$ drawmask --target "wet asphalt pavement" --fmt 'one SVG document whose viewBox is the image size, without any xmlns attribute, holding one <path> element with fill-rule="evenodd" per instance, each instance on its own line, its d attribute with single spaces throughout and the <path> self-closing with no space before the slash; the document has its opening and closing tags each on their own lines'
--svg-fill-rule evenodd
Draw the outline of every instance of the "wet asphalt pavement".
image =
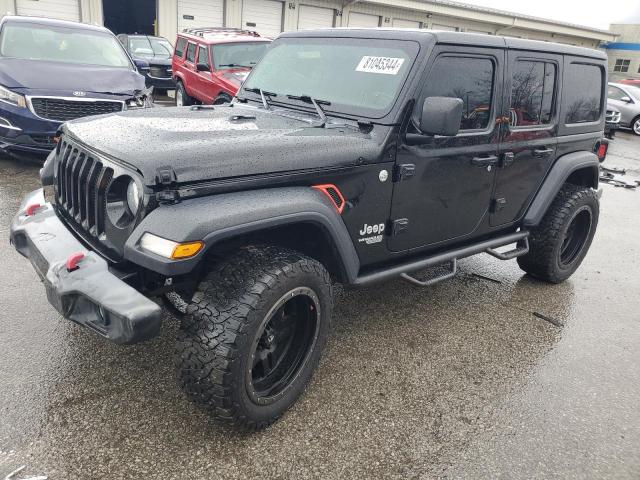
<svg viewBox="0 0 640 480">
<path fill-rule="evenodd" d="M 301 399 L 283 419 L 264 432 L 243 435 L 219 426 L 186 400 L 177 385 L 172 360 L 176 321 L 168 317 L 161 336 L 150 343 L 125 347 L 112 344 L 62 319 L 48 303 L 35 271 L 8 243 L 9 223 L 23 195 L 37 186 L 37 167 L 0 159 L 0 479 L 19 465 L 28 465 L 23 474 L 47 474 L 50 480 L 68 479 L 399 478 L 588 478 L 639 479 L 640 467 L 640 192 L 604 185 L 600 223 L 592 248 L 581 268 L 568 282 L 556 286 L 539 283 L 522 274 L 515 261 L 501 262 L 483 254 L 463 261 L 458 278 L 422 291 L 399 280 L 361 290 L 340 292 L 335 311 L 333 332 L 317 374 Z M 640 179 L 640 138 L 621 132 L 612 146 L 606 165 L 628 168 L 627 178 Z"/>
</svg>

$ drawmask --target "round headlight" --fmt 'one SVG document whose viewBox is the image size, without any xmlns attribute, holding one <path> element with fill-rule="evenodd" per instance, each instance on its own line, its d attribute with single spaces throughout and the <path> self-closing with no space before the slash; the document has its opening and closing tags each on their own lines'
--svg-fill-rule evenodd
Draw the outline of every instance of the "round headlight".
<svg viewBox="0 0 640 480">
<path fill-rule="evenodd" d="M 131 180 L 127 188 L 126 197 L 127 195 L 127 202 L 130 212 L 135 216 L 138 210 L 140 204 L 140 200 L 139 189 L 137 184 L 135 180 Z"/>
</svg>

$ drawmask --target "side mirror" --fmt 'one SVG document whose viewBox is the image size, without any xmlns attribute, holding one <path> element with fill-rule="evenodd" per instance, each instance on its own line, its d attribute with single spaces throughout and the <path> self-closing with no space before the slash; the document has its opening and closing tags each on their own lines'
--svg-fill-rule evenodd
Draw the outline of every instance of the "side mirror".
<svg viewBox="0 0 640 480">
<path fill-rule="evenodd" d="M 149 69 L 149 64 L 146 60 L 138 59 L 134 59 L 134 63 L 138 71 L 150 70 Z"/>
<path fill-rule="evenodd" d="M 204 63 L 198 63 L 196 66 L 197 71 L 200 72 L 205 72 L 210 71 L 210 68 L 208 64 Z"/>
<path fill-rule="evenodd" d="M 430 135 L 455 136 L 459 130 L 463 112 L 463 100 L 459 98 L 443 97 L 427 97 L 424 102 L 419 126 L 422 133 Z"/>
<path fill-rule="evenodd" d="M 625 96 L 620 99 L 620 100 L 627 103 L 632 103 L 632 99 L 628 96 Z"/>
</svg>

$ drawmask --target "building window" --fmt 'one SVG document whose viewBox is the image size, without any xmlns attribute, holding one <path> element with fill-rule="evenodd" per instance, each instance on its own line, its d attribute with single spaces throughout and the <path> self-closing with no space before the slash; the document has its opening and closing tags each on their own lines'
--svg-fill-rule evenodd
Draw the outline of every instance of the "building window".
<svg viewBox="0 0 640 480">
<path fill-rule="evenodd" d="M 630 63 L 630 59 L 616 59 L 616 61 L 614 67 L 614 71 L 617 72 L 628 72 Z"/>
</svg>

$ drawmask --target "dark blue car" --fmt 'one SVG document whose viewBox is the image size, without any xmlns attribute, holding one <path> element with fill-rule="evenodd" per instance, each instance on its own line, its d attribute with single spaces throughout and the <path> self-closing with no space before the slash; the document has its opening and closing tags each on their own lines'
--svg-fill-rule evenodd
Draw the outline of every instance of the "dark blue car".
<svg viewBox="0 0 640 480">
<path fill-rule="evenodd" d="M 162 37 L 134 34 L 120 34 L 117 37 L 134 61 L 139 62 L 143 65 L 148 62 L 148 66 L 139 67 L 139 72 L 145 76 L 147 87 L 153 87 L 153 93 L 164 92 L 175 89 L 175 85 L 172 75 L 172 57 L 174 48 L 168 40 Z"/>
<path fill-rule="evenodd" d="M 145 88 L 145 78 L 136 71 L 136 66 L 115 36 L 105 28 L 71 22 L 31 17 L 5 16 L 0 22 L 0 151 L 19 156 L 31 155 L 45 156 L 54 148 L 57 128 L 64 122 L 82 117 L 152 106 L 151 96 Z"/>
</svg>

